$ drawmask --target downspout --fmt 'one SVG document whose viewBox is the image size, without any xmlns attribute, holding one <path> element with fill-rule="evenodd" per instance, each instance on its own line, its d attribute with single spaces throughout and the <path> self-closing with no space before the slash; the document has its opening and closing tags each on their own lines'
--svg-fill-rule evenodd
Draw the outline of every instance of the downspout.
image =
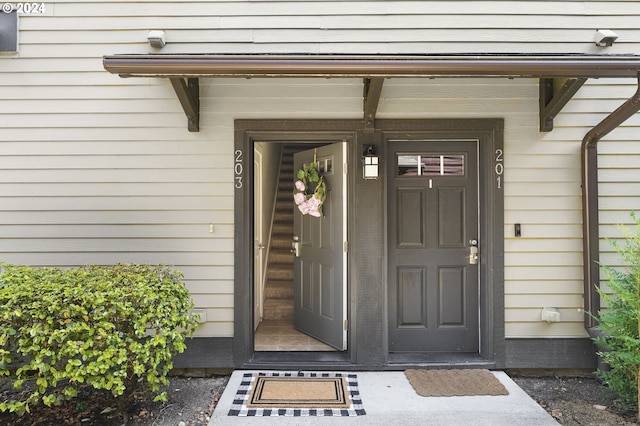
<svg viewBox="0 0 640 426">
<path fill-rule="evenodd" d="M 638 74 L 638 88 L 635 94 L 588 132 L 585 136 L 582 143 L 582 195 L 583 229 L 584 309 L 584 325 L 589 334 L 593 336 L 597 322 L 593 315 L 597 315 L 600 308 L 600 299 L 597 289 L 600 285 L 599 274 L 599 221 L 598 214 L 599 210 L 598 199 L 598 156 L 597 145 L 602 138 L 640 110 L 640 74 Z"/>
</svg>

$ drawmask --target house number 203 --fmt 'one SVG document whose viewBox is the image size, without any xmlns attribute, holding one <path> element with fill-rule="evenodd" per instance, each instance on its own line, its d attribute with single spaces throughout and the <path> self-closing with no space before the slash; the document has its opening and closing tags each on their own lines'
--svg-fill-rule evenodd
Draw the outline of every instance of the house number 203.
<svg viewBox="0 0 640 426">
<path fill-rule="evenodd" d="M 234 154 L 235 162 L 234 166 L 235 188 L 239 189 L 243 188 L 243 154 L 242 150 L 235 150 Z"/>
<path fill-rule="evenodd" d="M 495 149 L 495 165 L 494 169 L 496 177 L 497 188 L 502 190 L 502 176 L 504 172 L 504 164 L 503 149 Z"/>
</svg>

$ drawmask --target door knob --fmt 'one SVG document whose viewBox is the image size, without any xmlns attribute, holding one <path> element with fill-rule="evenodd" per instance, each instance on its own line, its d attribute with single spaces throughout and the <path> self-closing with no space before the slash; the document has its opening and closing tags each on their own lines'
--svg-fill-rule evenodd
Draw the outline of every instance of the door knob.
<svg viewBox="0 0 640 426">
<path fill-rule="evenodd" d="M 295 257 L 299 257 L 299 255 L 300 245 L 298 236 L 294 236 L 293 239 L 291 252 L 295 254 L 294 255 Z"/>
<path fill-rule="evenodd" d="M 479 259 L 478 244 L 477 240 L 474 239 L 469 241 L 469 248 L 470 252 L 469 259 L 469 264 L 473 265 L 477 264 Z"/>
</svg>

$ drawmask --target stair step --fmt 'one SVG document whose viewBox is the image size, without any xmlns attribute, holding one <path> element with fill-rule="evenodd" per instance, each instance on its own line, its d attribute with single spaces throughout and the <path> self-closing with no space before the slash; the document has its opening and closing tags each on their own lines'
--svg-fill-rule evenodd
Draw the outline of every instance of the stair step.
<svg viewBox="0 0 640 426">
<path fill-rule="evenodd" d="M 267 271 L 267 279 L 269 280 L 273 279 L 280 280 L 292 280 L 294 276 L 293 268 L 291 264 L 287 265 L 288 264 L 271 264 Z"/>
<path fill-rule="evenodd" d="M 293 254 L 288 247 L 280 249 L 272 249 L 270 252 L 270 261 L 274 264 L 290 265 L 290 267 L 293 267 Z"/>
<path fill-rule="evenodd" d="M 291 244 L 293 240 L 292 237 L 292 233 L 279 233 L 272 235 L 271 244 L 272 250 L 275 246 L 276 249 L 280 248 L 284 248 L 286 247 L 291 248 Z"/>
<path fill-rule="evenodd" d="M 293 299 L 267 299 L 264 304 L 263 319 L 293 319 L 293 314 L 294 308 Z"/>
<path fill-rule="evenodd" d="M 265 299 L 292 299 L 294 296 L 294 289 L 292 280 L 269 280 L 265 286 Z"/>
<path fill-rule="evenodd" d="M 284 237 L 288 237 L 291 241 L 291 237 L 293 234 L 293 224 L 289 221 L 279 221 L 273 222 L 272 233 L 281 235 Z"/>
</svg>

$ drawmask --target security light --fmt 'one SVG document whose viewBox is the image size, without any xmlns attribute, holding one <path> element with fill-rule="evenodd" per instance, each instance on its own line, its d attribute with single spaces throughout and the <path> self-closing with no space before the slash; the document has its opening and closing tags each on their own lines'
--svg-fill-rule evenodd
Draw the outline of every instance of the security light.
<svg viewBox="0 0 640 426">
<path fill-rule="evenodd" d="M 165 31 L 159 30 L 153 30 L 148 33 L 147 39 L 150 45 L 155 48 L 161 48 L 165 46 L 166 44 L 166 40 Z"/>
<path fill-rule="evenodd" d="M 618 37 L 616 33 L 610 30 L 605 30 L 597 29 L 595 35 L 595 45 L 603 47 L 608 46 L 612 46 L 614 42 Z"/>
</svg>

